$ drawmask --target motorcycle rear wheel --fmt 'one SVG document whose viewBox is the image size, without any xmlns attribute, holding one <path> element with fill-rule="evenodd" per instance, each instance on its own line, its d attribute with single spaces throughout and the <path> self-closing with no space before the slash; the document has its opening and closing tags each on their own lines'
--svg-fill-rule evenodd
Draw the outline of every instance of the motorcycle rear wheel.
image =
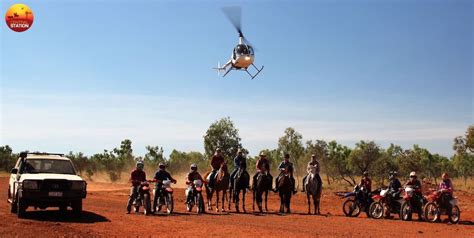
<svg viewBox="0 0 474 238">
<path fill-rule="evenodd" d="M 351 217 L 356 217 L 360 214 L 361 210 L 361 209 L 358 203 L 353 199 L 347 199 L 343 204 L 343 211 L 346 216 Z"/>
</svg>

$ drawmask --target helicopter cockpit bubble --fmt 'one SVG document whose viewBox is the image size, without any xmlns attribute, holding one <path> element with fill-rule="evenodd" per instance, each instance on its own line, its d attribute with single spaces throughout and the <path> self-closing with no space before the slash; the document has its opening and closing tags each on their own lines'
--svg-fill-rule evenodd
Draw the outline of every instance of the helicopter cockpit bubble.
<svg viewBox="0 0 474 238">
<path fill-rule="evenodd" d="M 237 56 L 244 55 L 253 55 L 253 50 L 251 46 L 243 44 L 238 44 L 234 49 L 234 51 Z"/>
</svg>

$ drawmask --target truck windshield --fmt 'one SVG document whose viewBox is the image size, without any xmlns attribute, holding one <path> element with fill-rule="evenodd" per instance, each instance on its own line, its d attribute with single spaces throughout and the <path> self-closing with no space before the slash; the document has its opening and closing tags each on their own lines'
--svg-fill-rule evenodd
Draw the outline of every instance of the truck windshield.
<svg viewBox="0 0 474 238">
<path fill-rule="evenodd" d="M 75 172 L 74 168 L 69 160 L 44 159 L 27 159 L 23 166 L 22 171 L 24 173 L 45 173 L 66 174 L 75 174 Z"/>
</svg>

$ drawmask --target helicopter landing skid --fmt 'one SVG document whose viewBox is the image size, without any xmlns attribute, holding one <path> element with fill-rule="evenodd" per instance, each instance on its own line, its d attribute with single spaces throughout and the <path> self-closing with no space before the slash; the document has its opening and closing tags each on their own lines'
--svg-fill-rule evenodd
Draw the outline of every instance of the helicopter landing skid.
<svg viewBox="0 0 474 238">
<path fill-rule="evenodd" d="M 259 70 L 252 62 L 252 66 L 256 69 L 255 70 L 258 72 L 253 75 L 248 71 L 248 68 L 244 69 L 244 71 L 246 71 L 248 73 L 252 80 L 263 70 L 264 66 L 262 64 L 262 66 Z"/>
</svg>

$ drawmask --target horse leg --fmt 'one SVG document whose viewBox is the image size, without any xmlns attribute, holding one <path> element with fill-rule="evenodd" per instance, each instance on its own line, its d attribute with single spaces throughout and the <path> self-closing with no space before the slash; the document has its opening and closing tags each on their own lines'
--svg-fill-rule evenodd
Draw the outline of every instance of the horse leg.
<svg viewBox="0 0 474 238">
<path fill-rule="evenodd" d="M 223 191 L 222 202 L 222 206 L 221 211 L 224 212 L 225 212 L 225 200 L 227 196 L 227 194 L 226 190 Z M 230 203 L 229 206 L 230 207 Z M 230 208 L 228 209 L 230 210 Z"/>
<path fill-rule="evenodd" d="M 311 214 L 311 204 L 309 191 L 306 192 L 307 197 L 308 209 L 308 214 Z"/>
<path fill-rule="evenodd" d="M 282 192 L 279 193 L 280 201 L 280 207 L 279 211 L 280 213 L 284 213 L 284 196 Z"/>
<path fill-rule="evenodd" d="M 290 209 L 291 204 L 291 200 L 292 194 L 291 196 L 292 190 L 291 192 L 287 194 L 287 200 L 286 198 L 287 208 L 287 212 L 288 214 L 291 213 L 291 207 Z"/>
<path fill-rule="evenodd" d="M 216 191 L 216 212 L 220 211 L 219 210 L 219 191 Z"/>
<path fill-rule="evenodd" d="M 212 209 L 212 202 L 213 190 L 209 191 L 211 190 L 207 188 L 207 187 L 206 185 L 206 189 L 207 199 L 208 211 L 211 211 Z"/>
<path fill-rule="evenodd" d="M 234 193 L 234 189 L 231 187 L 230 186 L 229 191 L 228 207 L 229 212 L 231 209 L 231 201 L 235 203 L 235 195 L 232 193 Z"/>
<path fill-rule="evenodd" d="M 320 215 L 320 196 L 321 195 L 317 196 L 316 200 L 317 208 L 317 214 Z"/>
<path fill-rule="evenodd" d="M 246 190 L 245 188 L 242 192 L 242 204 L 243 212 L 246 213 L 245 204 L 245 200 Z"/>
<path fill-rule="evenodd" d="M 240 190 L 235 190 L 234 199 L 234 203 L 236 212 L 239 213 L 239 198 Z"/>
<path fill-rule="evenodd" d="M 314 209 L 315 209 L 314 213 L 315 215 L 319 214 L 318 211 L 319 206 L 318 204 L 318 200 L 315 194 L 313 197 Z"/>
<path fill-rule="evenodd" d="M 266 190 L 265 193 L 265 211 L 268 212 L 267 203 L 268 194 L 268 190 Z"/>
<path fill-rule="evenodd" d="M 256 194 L 255 190 L 253 190 L 252 195 L 252 211 L 255 211 L 255 198 L 256 200 L 255 195 L 256 195 L 255 192 Z"/>
</svg>

